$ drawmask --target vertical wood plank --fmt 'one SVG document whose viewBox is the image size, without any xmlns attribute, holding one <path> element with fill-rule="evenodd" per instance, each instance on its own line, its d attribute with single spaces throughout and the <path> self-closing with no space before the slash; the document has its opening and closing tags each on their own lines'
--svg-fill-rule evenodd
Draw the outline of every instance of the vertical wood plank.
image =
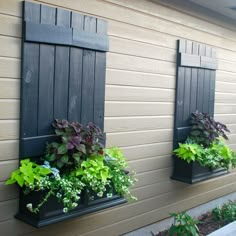
<svg viewBox="0 0 236 236">
<path fill-rule="evenodd" d="M 102 131 L 104 130 L 104 111 L 105 91 L 105 82 L 106 62 L 106 53 L 102 52 L 96 52 L 95 76 L 94 95 L 94 119 L 93 117 L 94 123 L 98 126 L 99 126 Z M 107 32 L 107 23 L 103 20 L 98 19 L 97 22 L 97 33 L 104 34 L 108 33 Z"/>
<path fill-rule="evenodd" d="M 210 73 L 210 81 L 209 85 L 210 89 L 209 96 L 209 114 L 212 116 L 214 116 L 214 110 L 215 94 L 215 88 L 216 72 L 215 70 L 211 70 Z M 216 53 L 215 49 L 212 48 L 211 55 L 214 58 L 216 58 Z"/>
<path fill-rule="evenodd" d="M 38 81 L 39 73 L 38 69 L 39 59 L 39 44 L 29 43 L 25 43 L 23 46 L 22 72 L 22 76 L 21 97 L 22 100 L 21 105 L 21 138 L 35 136 L 37 135 L 38 104 Z M 24 2 L 24 20 L 31 21 L 35 23 L 40 23 L 40 5 L 36 5 L 29 2 Z M 27 114 L 31 114 L 30 116 Z"/>
<path fill-rule="evenodd" d="M 184 98 L 183 115 L 183 126 L 185 126 L 185 127 L 189 125 L 190 107 L 190 103 L 191 89 L 191 68 L 185 68 L 184 83 Z M 187 41 L 186 44 L 186 48 L 185 52 L 188 54 L 192 54 L 192 43 L 191 41 Z"/>
<path fill-rule="evenodd" d="M 178 67 L 177 73 L 176 92 L 176 102 L 175 115 L 176 117 L 175 124 L 176 122 L 175 126 L 178 127 L 182 126 L 183 115 L 184 97 L 184 84 L 185 68 L 183 67 Z M 184 53 L 186 49 L 186 40 L 182 40 L 182 39 L 178 41 L 178 51 Z"/>
<path fill-rule="evenodd" d="M 81 123 L 85 124 L 91 121 L 93 122 L 93 117 L 94 103 L 93 105 L 94 99 L 94 89 L 95 69 L 95 51 L 89 50 L 84 50 L 83 53 L 83 70 L 82 91 L 82 97 L 81 118 Z M 84 30 L 90 32 L 96 32 L 96 18 L 87 16 L 85 16 L 84 23 Z"/>
<path fill-rule="evenodd" d="M 197 72 L 198 72 L 197 68 L 192 68 L 191 71 L 192 71 L 191 78 L 191 88 L 190 105 L 190 115 L 193 112 L 195 112 L 197 108 L 197 89 L 198 79 Z M 193 42 L 193 45 L 192 54 L 197 55 L 198 55 L 199 51 L 199 44 L 195 42 Z"/>
<path fill-rule="evenodd" d="M 69 56 L 70 50 L 68 46 L 56 46 L 55 51 L 55 69 L 54 90 L 54 118 L 61 119 L 68 119 L 67 113 L 68 109 L 68 97 L 69 65 L 69 61 L 70 63 Z M 71 12 L 67 10 L 59 9 L 57 9 L 56 20 L 56 25 L 67 28 L 70 28 L 70 24 Z"/>
<path fill-rule="evenodd" d="M 53 133 L 53 128 L 52 130 L 51 124 L 54 118 L 53 115 L 53 107 L 54 73 L 54 60 L 55 46 L 51 45 L 47 45 L 41 44 L 40 47 L 40 56 L 39 79 L 39 97 L 38 120 L 38 135 L 47 135 Z M 56 9 L 54 8 L 42 5 L 41 8 L 41 24 L 48 24 L 55 25 Z"/>
<path fill-rule="evenodd" d="M 204 69 L 198 69 L 198 86 L 197 91 L 198 89 L 197 94 L 197 110 L 201 112 L 203 111 L 203 97 L 204 81 Z M 202 44 L 200 44 L 199 49 L 199 55 L 205 56 L 203 55 L 205 55 L 206 46 Z"/>
<path fill-rule="evenodd" d="M 209 113 L 209 106 L 210 90 L 210 83 L 211 71 L 209 69 L 205 69 L 204 71 L 204 75 L 203 92 L 203 112 Z M 209 57 L 211 57 L 211 48 L 208 46 L 206 46 L 206 48 L 205 55 Z"/>
<path fill-rule="evenodd" d="M 68 119 L 71 121 L 76 121 L 81 122 L 81 102 L 82 94 L 81 96 L 82 90 L 82 80 L 83 58 L 83 50 L 78 48 L 74 48 L 72 47 L 70 51 L 70 66 L 69 87 L 68 108 Z M 84 20 L 84 16 L 78 13 L 72 12 L 71 21 L 71 27 L 78 29 L 83 30 Z"/>
</svg>

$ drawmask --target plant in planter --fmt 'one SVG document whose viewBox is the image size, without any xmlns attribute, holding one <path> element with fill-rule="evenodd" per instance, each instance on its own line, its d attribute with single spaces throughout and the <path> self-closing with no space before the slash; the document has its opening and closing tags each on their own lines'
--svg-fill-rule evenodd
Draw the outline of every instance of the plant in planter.
<svg viewBox="0 0 236 236">
<path fill-rule="evenodd" d="M 225 142 L 228 138 L 225 132 L 229 132 L 228 128 L 223 124 L 216 121 L 206 113 L 194 112 L 191 116 L 191 131 L 189 135 L 184 143 L 179 143 L 179 147 L 174 150 L 175 156 L 190 165 L 196 163 L 203 169 L 197 168 L 204 171 L 204 167 L 206 173 L 209 170 L 215 172 L 216 174 L 216 170 L 228 170 L 230 166 L 235 167 L 236 165 L 236 154 Z M 177 174 L 181 175 L 180 170 Z M 194 173 L 189 173 L 190 175 L 194 175 Z M 209 172 L 207 176 L 211 177 Z M 186 176 L 182 177 L 185 178 Z"/>
<path fill-rule="evenodd" d="M 25 206 L 31 213 L 39 214 L 43 206 L 53 197 L 58 200 L 63 208 L 63 212 L 66 213 L 76 208 L 80 207 L 81 198 L 85 196 L 103 198 L 112 198 L 115 194 L 130 199 L 135 199 L 130 190 L 136 180 L 133 173 L 129 174 L 125 171 L 127 164 L 126 160 L 120 149 L 116 147 L 108 149 L 104 149 L 101 143 L 102 135 L 101 130 L 92 123 L 84 126 L 77 122 L 69 122 L 65 120 L 54 120 L 53 126 L 58 137 L 58 141 L 47 144 L 45 155 L 37 163 L 28 159 L 22 160 L 19 169 L 13 171 L 9 179 L 5 184 L 12 184 L 17 183 L 23 190 L 24 194 L 29 194 L 39 192 L 44 192 L 43 197 L 36 203 L 28 202 Z"/>
</svg>

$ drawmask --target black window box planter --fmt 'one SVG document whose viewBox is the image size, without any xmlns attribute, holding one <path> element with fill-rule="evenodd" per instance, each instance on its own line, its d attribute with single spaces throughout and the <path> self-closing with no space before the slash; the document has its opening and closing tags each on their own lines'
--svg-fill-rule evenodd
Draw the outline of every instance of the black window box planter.
<svg viewBox="0 0 236 236">
<path fill-rule="evenodd" d="M 171 177 L 171 179 L 191 184 L 203 181 L 208 179 L 227 174 L 229 171 L 223 168 L 213 169 L 203 167 L 198 164 L 199 163 L 194 162 L 188 163 L 185 161 L 174 156 L 174 169 L 173 174 Z"/>
<path fill-rule="evenodd" d="M 126 203 L 125 199 L 117 195 L 113 195 L 111 198 L 103 197 L 101 198 L 94 195 L 91 199 L 91 193 L 90 195 L 86 192 L 81 193 L 81 198 L 77 207 L 71 211 L 67 213 L 63 213 L 63 205 L 57 201 L 59 200 L 55 196 L 51 196 L 47 202 L 41 207 L 39 213 L 35 214 L 29 211 L 26 207 L 27 203 L 32 203 L 33 206 L 37 205 L 46 193 L 45 191 L 37 192 L 32 192 L 26 195 L 21 190 L 20 195 L 19 211 L 15 217 L 35 227 L 39 228 L 44 226 L 76 217 L 80 216 L 114 206 L 121 204 Z"/>
</svg>

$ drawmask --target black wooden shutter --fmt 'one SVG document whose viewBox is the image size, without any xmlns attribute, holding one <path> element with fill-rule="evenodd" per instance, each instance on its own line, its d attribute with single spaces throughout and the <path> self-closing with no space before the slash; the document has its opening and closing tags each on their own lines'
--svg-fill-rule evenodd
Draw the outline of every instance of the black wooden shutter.
<svg viewBox="0 0 236 236">
<path fill-rule="evenodd" d="M 51 124 L 54 119 L 67 119 L 71 121 L 77 121 L 82 123 L 93 122 L 103 130 L 104 120 L 104 101 L 105 85 L 106 51 L 108 51 L 107 23 L 103 20 L 70 11 L 29 2 L 24 2 L 23 33 L 22 68 L 21 109 L 21 117 L 20 158 L 31 157 L 42 155 L 45 149 L 45 143 L 55 139 L 54 133 Z"/>
<path fill-rule="evenodd" d="M 191 113 L 197 110 L 200 112 L 205 112 L 213 116 L 214 114 L 215 81 L 215 71 L 217 67 L 217 63 L 215 51 L 214 49 L 206 45 L 186 40 L 179 40 L 178 44 L 177 71 L 176 92 L 175 113 L 175 120 L 174 143 L 175 148 L 179 142 L 184 141 L 189 133 L 190 129 L 189 124 L 189 120 Z"/>
</svg>

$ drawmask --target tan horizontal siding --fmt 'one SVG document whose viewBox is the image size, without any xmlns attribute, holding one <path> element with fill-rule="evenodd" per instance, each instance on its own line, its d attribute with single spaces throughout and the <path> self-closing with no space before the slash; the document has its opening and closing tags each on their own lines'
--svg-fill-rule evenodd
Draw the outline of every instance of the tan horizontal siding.
<svg viewBox="0 0 236 236">
<path fill-rule="evenodd" d="M 10 99 L 14 98 L 15 99 L 19 99 L 20 97 L 20 81 L 17 79 L 12 79 L 0 78 L 0 99 L 4 98 L 5 99 Z"/>
<path fill-rule="evenodd" d="M 19 100 L 9 99 L 0 99 L 0 109 L 2 112 L 0 114 L 0 119 L 19 119 L 19 104 L 20 104 Z"/>
<path fill-rule="evenodd" d="M 5 141 L 0 141 L 0 161 L 6 160 L 17 159 L 18 159 L 19 155 L 19 141 L 17 140 L 7 140 Z M 1 165 L 1 161 L 0 163 Z"/>
<path fill-rule="evenodd" d="M 112 133 L 108 133 L 106 134 L 107 140 L 107 146 L 115 146 L 113 145 L 120 146 L 129 146 L 133 145 L 146 144 L 154 142 L 163 142 L 172 141 L 173 137 L 173 131 L 172 129 L 166 130 L 168 129 L 163 129 L 161 130 L 154 130 L 144 131 L 130 132 Z"/>
<path fill-rule="evenodd" d="M 164 103 L 158 102 L 117 102 L 113 101 L 115 102 L 106 102 L 105 107 L 105 115 L 108 117 L 129 116 L 156 116 L 161 115 L 159 116 L 168 115 L 173 115 L 174 109 L 174 103 L 168 103 L 162 102 Z"/>
<path fill-rule="evenodd" d="M 163 88 L 175 88 L 175 77 L 173 76 L 168 75 L 164 75 L 148 73 L 132 71 L 128 71 L 112 69 L 107 69 L 106 74 L 106 84 L 116 85 L 137 86 L 142 87 Z"/>
<path fill-rule="evenodd" d="M 166 129 L 172 129 L 173 127 L 173 116 L 142 116 L 138 117 L 106 117 L 105 120 L 105 131 L 108 132 L 119 132 L 134 131 L 145 130 Z"/>
<path fill-rule="evenodd" d="M 0 57 L 0 79 L 1 77 L 4 78 L 20 78 L 20 61 L 19 59 L 3 57 Z"/>
<path fill-rule="evenodd" d="M 14 199 L 18 198 L 18 187 L 15 185 L 5 185 L 5 182 L 0 182 L 0 202 L 1 202 Z"/>
<path fill-rule="evenodd" d="M 106 210 L 37 230 L 13 218 L 17 210 L 17 204 L 18 190 L 12 186 L 5 186 L 4 182 L 18 165 L 19 145 L 19 115 L 21 47 L 21 0 L 1 0 L 0 6 L 0 151 L 0 226 L 0 230 L 7 236 L 29 235 L 34 236 L 48 236 L 53 234 L 70 236 L 81 235 L 91 236 L 118 235 L 165 218 L 169 212 L 187 209 L 236 190 L 234 181 L 236 173 L 224 176 L 192 186 L 178 182 L 170 180 L 173 168 L 171 156 L 172 152 L 175 88 L 176 39 L 183 38 L 198 41 L 215 47 L 219 61 L 219 69 L 216 73 L 216 92 L 215 117 L 220 121 L 226 123 L 231 131 L 229 144 L 236 150 L 236 104 L 235 100 L 236 86 L 236 31 L 201 19 L 201 16 L 197 17 L 144 0 L 137 1 L 111 0 L 90 1 L 84 0 L 79 1 L 75 0 L 68 1 L 62 0 L 42 0 L 37 2 L 48 3 L 53 6 L 58 6 L 103 18 L 108 20 L 108 31 L 110 42 L 110 51 L 107 56 L 106 83 L 105 126 L 108 146 L 121 146 L 129 161 L 130 170 L 136 170 L 138 181 L 132 191 L 139 198 L 137 202 Z"/>
<path fill-rule="evenodd" d="M 19 123 L 18 121 L 10 120 L 0 120 L 0 140 L 7 140 L 14 139 L 14 140 L 19 138 Z"/>
<path fill-rule="evenodd" d="M 175 90 L 171 89 L 166 89 L 148 88 L 144 88 L 127 86 L 121 86 L 110 85 L 106 86 L 106 101 L 133 101 L 150 102 L 148 101 L 154 102 L 152 101 L 159 102 L 174 102 L 174 100 Z"/>
</svg>

